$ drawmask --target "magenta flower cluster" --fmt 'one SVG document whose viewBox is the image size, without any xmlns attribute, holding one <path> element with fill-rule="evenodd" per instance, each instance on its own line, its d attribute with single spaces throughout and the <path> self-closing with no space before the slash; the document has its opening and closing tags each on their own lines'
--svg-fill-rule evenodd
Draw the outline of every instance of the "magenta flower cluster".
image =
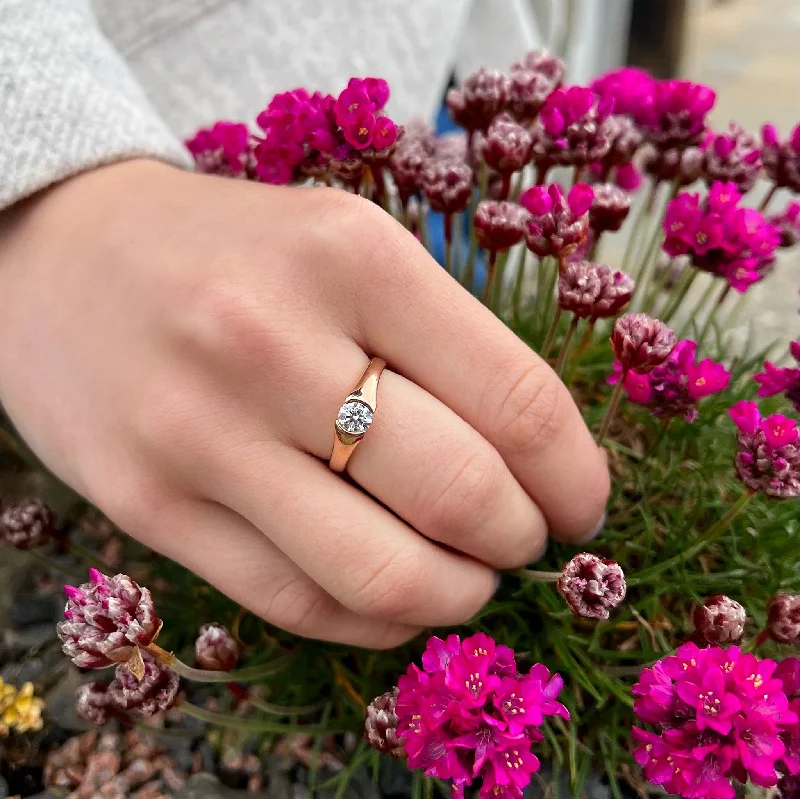
<svg viewBox="0 0 800 799">
<path fill-rule="evenodd" d="M 389 86 L 382 78 L 352 78 L 338 97 L 301 88 L 275 95 L 256 120 L 264 136 L 254 136 L 244 124 L 221 122 L 199 133 L 186 143 L 202 171 L 260 179 L 264 182 L 283 185 L 311 176 L 321 176 L 338 163 L 387 159 L 398 136 L 397 125 L 382 112 L 389 98 Z"/>
<path fill-rule="evenodd" d="M 186 141 L 186 146 L 195 159 L 199 170 L 206 173 L 238 178 L 253 178 L 255 174 L 255 161 L 254 150 L 255 142 L 246 125 L 227 121 L 219 121 L 210 128 L 200 130 L 190 139 Z"/>
<path fill-rule="evenodd" d="M 742 400 L 729 409 L 729 415 L 738 428 L 738 451 L 735 462 L 739 478 L 751 491 L 762 492 L 768 496 L 785 499 L 800 497 L 800 435 L 796 421 L 779 414 L 762 417 L 756 403 Z"/>
<path fill-rule="evenodd" d="M 793 128 L 787 139 L 781 140 L 778 132 L 775 126 L 771 124 L 764 125 L 762 129 L 762 157 L 765 171 L 776 186 L 780 188 L 786 188 L 795 192 L 800 192 L 800 123 Z"/>
<path fill-rule="evenodd" d="M 586 237 L 589 225 L 589 213 L 594 197 L 594 191 L 586 184 L 578 183 L 565 195 L 560 185 L 534 186 L 524 192 L 518 201 L 531 215 L 526 221 L 524 231 L 527 247 L 539 257 L 552 256 L 562 260 L 574 252 Z"/>
<path fill-rule="evenodd" d="M 764 371 L 754 375 L 754 379 L 760 386 L 757 393 L 759 397 L 769 397 L 782 393 L 792 403 L 796 411 L 800 414 L 800 341 L 793 341 L 790 345 L 790 353 L 797 363 L 798 367 L 778 367 L 770 361 L 764 362 Z"/>
<path fill-rule="evenodd" d="M 792 665 L 745 654 L 737 647 L 700 649 L 692 642 L 680 647 L 676 653 L 645 669 L 632 691 L 636 697 L 634 710 L 640 721 L 658 727 L 656 733 L 633 726 L 634 755 L 648 779 L 668 792 L 692 799 L 733 799 L 735 792 L 731 779 L 767 787 L 776 785 L 782 776 L 800 774 L 800 699 Z"/>
<path fill-rule="evenodd" d="M 780 230 L 768 223 L 759 211 L 738 206 L 741 196 L 734 183 L 714 182 L 706 199 L 697 194 L 681 193 L 668 206 L 663 225 L 665 236 L 663 249 L 670 256 L 688 255 L 695 267 L 727 280 L 731 287 L 742 293 L 768 273 L 774 261 L 775 251 L 780 242 Z"/>
<path fill-rule="evenodd" d="M 423 770 L 427 776 L 452 781 L 454 798 L 459 799 L 475 779 L 482 779 L 480 798 L 485 799 L 519 799 L 540 765 L 530 746 L 544 739 L 540 729 L 547 715 L 569 719 L 568 710 L 556 700 L 563 686 L 561 676 L 551 674 L 545 666 L 536 663 L 527 674 L 519 674 L 513 650 L 498 644 L 482 632 L 462 640 L 456 635 L 449 635 L 446 640 L 430 637 L 422 658 L 422 670 L 413 663 L 399 680 L 396 712 L 398 719 L 397 736 L 404 738 L 409 768 Z"/>
<path fill-rule="evenodd" d="M 694 422 L 698 415 L 697 404 L 701 399 L 726 389 L 730 381 L 730 373 L 723 365 L 708 358 L 696 363 L 697 344 L 694 340 L 686 339 L 678 342 L 665 362 L 646 374 L 640 374 L 631 369 L 625 374 L 623 385 L 630 401 L 648 407 L 653 414 L 669 419 L 682 416 L 687 422 Z M 612 374 L 608 379 L 608 384 L 616 384 L 622 379 L 623 367 L 619 361 L 615 361 Z"/>
</svg>

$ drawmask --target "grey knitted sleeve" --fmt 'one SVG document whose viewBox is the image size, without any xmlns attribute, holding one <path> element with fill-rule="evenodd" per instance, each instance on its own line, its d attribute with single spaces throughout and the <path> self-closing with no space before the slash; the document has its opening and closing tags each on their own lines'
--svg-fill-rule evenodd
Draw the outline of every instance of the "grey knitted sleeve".
<svg viewBox="0 0 800 799">
<path fill-rule="evenodd" d="M 0 209 L 74 174 L 105 164 L 135 157 L 152 157 L 187 167 L 192 162 L 182 145 L 155 112 L 125 63 L 98 28 L 87 0 L 0 0 Z"/>
</svg>

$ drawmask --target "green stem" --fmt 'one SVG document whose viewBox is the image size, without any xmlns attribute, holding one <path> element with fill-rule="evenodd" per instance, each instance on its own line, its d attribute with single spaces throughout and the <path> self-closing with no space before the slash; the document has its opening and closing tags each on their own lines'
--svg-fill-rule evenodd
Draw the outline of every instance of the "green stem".
<svg viewBox="0 0 800 799">
<path fill-rule="evenodd" d="M 678 339 L 684 338 L 688 331 L 694 318 L 698 316 L 713 294 L 717 285 L 716 280 L 712 278 L 704 292 L 695 306 L 691 314 L 689 314 L 677 334 Z"/>
<path fill-rule="evenodd" d="M 774 184 L 764 198 L 758 209 L 763 215 L 767 208 L 774 196 L 778 188 L 776 184 Z"/>
<path fill-rule="evenodd" d="M 509 199 L 512 202 L 516 202 L 520 196 L 524 185 L 525 167 L 523 167 L 519 172 L 516 180 L 513 186 Z"/>
<path fill-rule="evenodd" d="M 753 492 L 746 492 L 729 508 L 728 512 L 705 533 L 690 547 L 680 554 L 659 563 L 627 580 L 627 586 L 639 585 L 664 572 L 689 560 L 694 559 L 725 532 L 733 521 L 755 495 Z"/>
<path fill-rule="evenodd" d="M 560 377 L 562 376 L 570 346 L 580 320 L 578 316 L 574 315 L 568 328 L 564 341 L 555 366 L 555 372 Z"/>
<path fill-rule="evenodd" d="M 244 731 L 259 732 L 265 732 L 282 735 L 293 734 L 320 735 L 330 735 L 343 733 L 349 730 L 307 725 L 287 725 L 269 721 L 263 721 L 256 719 L 248 719 L 210 711 L 187 702 L 182 702 L 175 706 L 187 715 L 212 724 Z"/>
<path fill-rule="evenodd" d="M 487 270 L 487 274 L 481 298 L 481 302 L 488 307 L 491 294 L 491 288 L 494 281 L 497 252 L 496 250 L 490 250 Z"/>
<path fill-rule="evenodd" d="M 554 300 L 555 287 L 559 278 L 561 263 L 552 257 L 549 259 L 551 263 L 544 292 L 542 299 L 544 304 L 541 319 L 541 332 L 547 329 L 547 321 L 550 317 L 551 310 Z M 556 307 L 555 315 L 558 315 L 558 308 Z"/>
<path fill-rule="evenodd" d="M 427 227 L 426 208 L 423 202 L 420 202 L 418 206 L 417 223 L 420 235 L 420 239 L 422 244 L 429 253 L 431 252 L 430 241 Z"/>
<path fill-rule="evenodd" d="M 525 580 L 542 583 L 553 583 L 558 581 L 561 577 L 562 573 L 551 572 L 532 570 L 524 568 L 520 568 L 511 572 L 513 575 Z"/>
<path fill-rule="evenodd" d="M 672 318 L 689 292 L 693 284 L 701 272 L 695 268 L 690 268 L 688 274 L 684 277 L 682 285 L 678 289 L 668 303 L 664 311 L 660 315 L 660 320 L 667 324 Z"/>
<path fill-rule="evenodd" d="M 702 346 L 706 336 L 719 310 L 730 292 L 731 286 L 727 283 L 723 285 L 722 290 L 717 300 L 708 315 L 705 323 L 697 341 L 698 352 Z"/>
<path fill-rule="evenodd" d="M 599 447 L 603 442 L 609 430 L 617 411 L 628 370 L 624 370 L 620 376 L 619 381 L 615 387 L 600 430 L 598 434 L 596 443 Z"/>
<path fill-rule="evenodd" d="M 527 248 L 523 245 L 520 250 L 520 255 L 517 267 L 515 282 L 512 298 L 512 324 L 519 325 L 520 317 L 520 310 L 521 298 L 528 252 Z"/>
<path fill-rule="evenodd" d="M 537 336 L 541 336 L 545 328 L 545 320 L 541 319 L 544 312 L 544 297 L 546 289 L 547 277 L 546 269 L 548 264 L 548 259 L 539 257 L 537 259 L 536 291 L 534 309 L 535 307 L 535 321 Z"/>
<path fill-rule="evenodd" d="M 651 315 L 654 307 L 659 297 L 665 289 L 670 277 L 670 268 L 672 264 L 672 258 L 666 265 L 658 279 L 654 282 L 651 290 L 646 296 L 643 305 L 643 312 Z"/>
<path fill-rule="evenodd" d="M 636 247 L 641 227 L 646 216 L 646 204 L 642 203 L 638 210 L 631 233 L 628 240 L 622 263 L 622 272 L 629 273 L 628 265 Z"/>
<path fill-rule="evenodd" d="M 319 702 L 308 705 L 294 707 L 277 705 L 253 698 L 248 698 L 247 703 L 267 714 L 282 717 L 287 717 L 304 715 L 320 711 L 326 706 L 326 702 Z"/>
<path fill-rule="evenodd" d="M 465 267 L 462 276 L 462 284 L 471 294 L 473 290 L 474 280 L 475 262 L 477 254 L 477 239 L 475 233 L 474 219 L 470 219 L 469 229 L 470 235 L 469 250 Z"/>
<path fill-rule="evenodd" d="M 654 229 L 635 279 L 634 293 L 631 299 L 629 307 L 634 310 L 637 299 L 644 290 L 650 277 L 651 271 L 651 262 L 657 250 L 662 234 L 661 220 L 657 217 Z"/>
<path fill-rule="evenodd" d="M 547 336 L 543 345 L 541 353 L 541 359 L 546 360 L 552 347 L 555 338 L 562 312 L 560 307 L 558 308 L 548 331 Z"/>
<path fill-rule="evenodd" d="M 501 302 L 503 295 L 504 288 L 506 267 L 510 256 L 510 250 L 507 250 L 500 254 L 498 261 L 490 299 L 489 307 L 499 316 Z"/>
<path fill-rule="evenodd" d="M 166 651 L 153 642 L 144 648 L 162 665 L 174 671 L 182 677 L 191 681 L 213 683 L 251 682 L 272 675 L 280 671 L 296 659 L 296 651 L 264 664 L 238 670 L 228 671 L 219 671 L 198 669 L 185 664 L 172 653 Z"/>
</svg>

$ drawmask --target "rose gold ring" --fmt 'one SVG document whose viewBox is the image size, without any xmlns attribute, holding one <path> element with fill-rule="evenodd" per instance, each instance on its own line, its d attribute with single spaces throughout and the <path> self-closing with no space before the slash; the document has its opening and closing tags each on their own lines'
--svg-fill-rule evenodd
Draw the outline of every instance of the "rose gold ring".
<svg viewBox="0 0 800 799">
<path fill-rule="evenodd" d="M 353 390 L 347 397 L 338 412 L 335 424 L 335 431 L 332 454 L 328 463 L 332 470 L 339 473 L 345 471 L 348 461 L 354 450 L 371 426 L 377 405 L 377 392 L 380 376 L 386 365 L 385 361 L 379 358 L 373 358 Z"/>
</svg>

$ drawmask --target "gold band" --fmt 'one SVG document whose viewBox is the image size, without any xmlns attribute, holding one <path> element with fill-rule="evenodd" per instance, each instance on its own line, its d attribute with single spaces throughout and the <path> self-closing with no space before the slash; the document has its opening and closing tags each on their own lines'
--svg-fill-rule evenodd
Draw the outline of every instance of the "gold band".
<svg viewBox="0 0 800 799">
<path fill-rule="evenodd" d="M 373 358 L 352 392 L 347 396 L 338 413 L 334 431 L 333 451 L 329 461 L 330 468 L 335 472 L 340 473 L 345 471 L 349 458 L 370 427 L 377 407 L 377 392 L 380 376 L 386 365 L 385 361 L 379 358 Z"/>
</svg>

